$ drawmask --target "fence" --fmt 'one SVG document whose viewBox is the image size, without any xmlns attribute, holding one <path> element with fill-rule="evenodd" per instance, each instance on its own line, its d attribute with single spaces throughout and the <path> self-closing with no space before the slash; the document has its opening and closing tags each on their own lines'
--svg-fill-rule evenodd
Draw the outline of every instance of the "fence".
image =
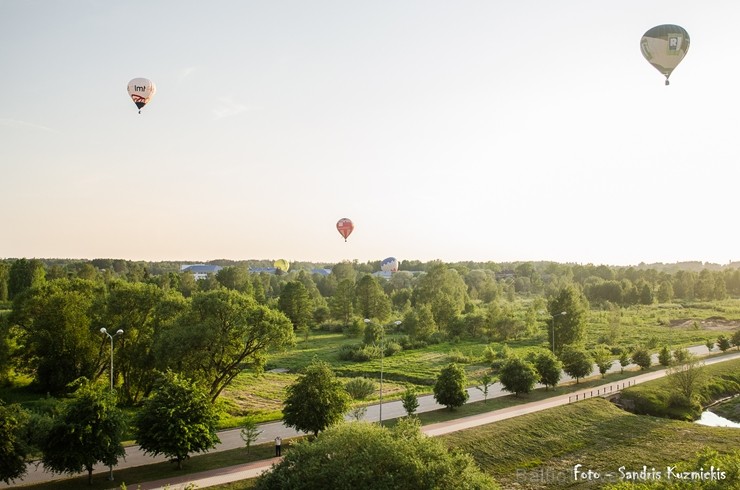
<svg viewBox="0 0 740 490">
<path fill-rule="evenodd" d="M 575 394 L 569 396 L 569 403 L 580 401 L 596 396 L 598 397 L 616 393 L 628 387 L 632 386 L 636 383 L 633 379 L 625 382 L 613 384 L 614 385 L 605 386 Z"/>
</svg>

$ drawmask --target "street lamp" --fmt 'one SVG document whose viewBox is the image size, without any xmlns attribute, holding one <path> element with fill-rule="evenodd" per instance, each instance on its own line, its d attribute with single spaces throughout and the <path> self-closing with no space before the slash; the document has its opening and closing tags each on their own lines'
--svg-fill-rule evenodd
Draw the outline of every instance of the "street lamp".
<svg viewBox="0 0 740 490">
<path fill-rule="evenodd" d="M 120 328 L 114 335 L 109 334 L 106 328 L 104 327 L 100 329 L 100 332 L 106 335 L 110 338 L 110 345 L 111 343 L 110 352 L 110 388 L 112 392 L 114 388 L 113 371 L 113 340 L 115 336 L 121 335 L 125 332 Z"/>
<path fill-rule="evenodd" d="M 555 317 L 559 316 L 563 316 L 567 314 L 566 310 L 551 316 L 552 332 L 552 349 L 553 355 L 555 352 L 555 332 L 554 327 Z"/>
<path fill-rule="evenodd" d="M 106 328 L 104 327 L 99 331 L 110 338 L 110 389 L 112 393 L 114 389 L 113 366 L 113 343 L 114 337 L 119 335 L 123 335 L 124 331 L 120 329 L 113 335 L 109 334 Z M 112 481 L 114 480 L 113 473 L 113 467 L 112 464 L 109 468 L 109 480 Z"/>
<path fill-rule="evenodd" d="M 385 342 L 385 329 L 381 324 L 381 349 L 380 380 L 379 403 L 379 423 L 383 424 L 382 423 L 382 404 L 383 382 L 383 365 Z M 398 320 L 392 323 L 396 326 L 400 325 L 402 322 Z M 366 324 L 370 324 L 371 320 L 365 317 L 364 321 Z"/>
</svg>

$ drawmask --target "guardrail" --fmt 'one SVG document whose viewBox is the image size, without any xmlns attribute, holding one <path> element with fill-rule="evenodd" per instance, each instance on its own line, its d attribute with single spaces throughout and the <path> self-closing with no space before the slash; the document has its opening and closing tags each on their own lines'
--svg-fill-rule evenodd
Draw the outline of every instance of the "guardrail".
<svg viewBox="0 0 740 490">
<path fill-rule="evenodd" d="M 574 394 L 569 396 L 569 403 L 580 401 L 596 396 L 601 397 L 619 392 L 626 388 L 636 384 L 635 380 L 629 380 L 629 381 L 601 387 L 580 393 Z"/>
</svg>

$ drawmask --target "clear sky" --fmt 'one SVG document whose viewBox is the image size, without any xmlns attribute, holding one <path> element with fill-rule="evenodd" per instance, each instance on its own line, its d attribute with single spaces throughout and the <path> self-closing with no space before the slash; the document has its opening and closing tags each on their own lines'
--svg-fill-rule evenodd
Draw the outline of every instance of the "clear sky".
<svg viewBox="0 0 740 490">
<path fill-rule="evenodd" d="M 696 260 L 724 263 L 740 259 L 738 220 L 740 182 L 738 0 L 657 0 L 383 1 L 220 1 L 0 0 L 0 257 L 120 258 L 136 260 L 284 259 L 318 261 L 401 259 L 501 261 L 540 260 L 618 265 Z M 662 75 L 645 61 L 638 47 L 642 33 L 659 24 L 679 24 L 691 34 L 690 50 L 665 87 Z M 147 77 L 157 84 L 157 94 L 140 116 L 125 90 L 129 79 Z M 346 244 L 337 232 L 335 222 L 349 216 L 356 227 Z"/>
</svg>

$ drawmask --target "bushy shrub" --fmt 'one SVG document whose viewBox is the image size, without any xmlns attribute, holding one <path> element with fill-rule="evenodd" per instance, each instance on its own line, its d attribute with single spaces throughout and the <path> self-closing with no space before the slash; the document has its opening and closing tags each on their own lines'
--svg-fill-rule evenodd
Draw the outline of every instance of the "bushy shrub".
<svg viewBox="0 0 740 490">
<path fill-rule="evenodd" d="M 407 350 L 422 349 L 428 347 L 428 342 L 421 340 L 414 340 L 407 336 L 401 338 L 399 342 L 403 350 Z"/>
<path fill-rule="evenodd" d="M 402 346 L 399 343 L 391 341 L 386 343 L 384 351 L 384 355 L 387 357 L 391 356 L 403 350 Z"/>
<path fill-rule="evenodd" d="M 454 349 L 448 353 L 448 358 L 449 362 L 460 364 L 466 364 L 470 362 L 470 357 L 465 355 L 457 349 Z"/>
<path fill-rule="evenodd" d="M 343 329 L 344 333 L 349 336 L 355 337 L 359 337 L 363 336 L 365 331 L 366 325 L 361 319 L 355 318 L 352 322 Z"/>
<path fill-rule="evenodd" d="M 345 361 L 355 361 L 355 353 L 360 349 L 360 345 L 344 345 L 340 347 L 338 354 L 339 359 Z"/>
<path fill-rule="evenodd" d="M 375 384 L 372 380 L 362 377 L 355 377 L 345 383 L 345 388 L 350 395 L 355 400 L 363 400 L 373 393 L 375 390 Z"/>
</svg>

